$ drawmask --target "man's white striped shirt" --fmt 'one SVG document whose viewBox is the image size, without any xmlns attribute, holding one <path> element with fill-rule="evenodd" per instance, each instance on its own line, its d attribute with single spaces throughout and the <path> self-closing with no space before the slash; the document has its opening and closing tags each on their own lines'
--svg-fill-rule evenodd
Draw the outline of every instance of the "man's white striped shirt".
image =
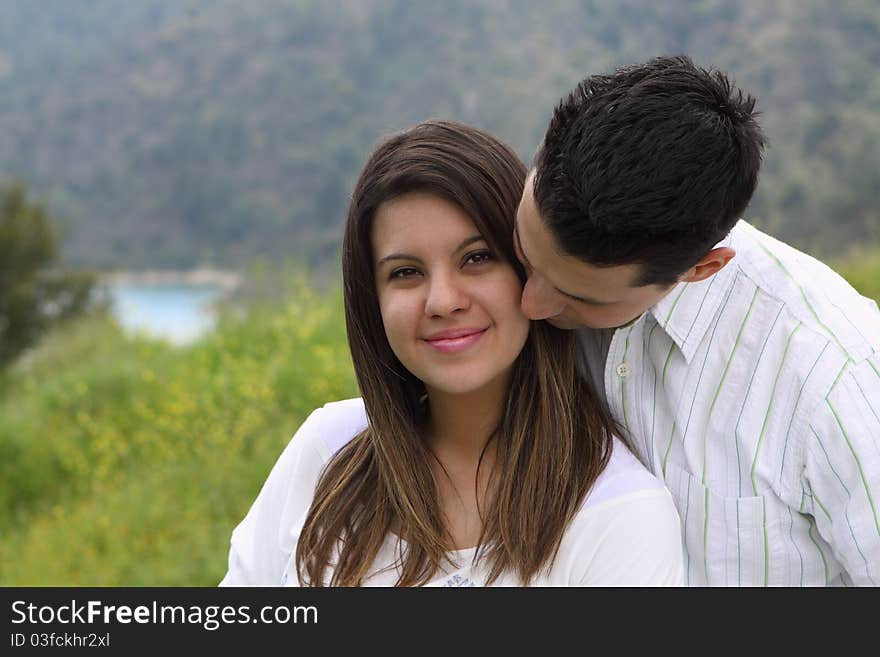
<svg viewBox="0 0 880 657">
<path fill-rule="evenodd" d="M 857 294 L 844 280 L 825 265 L 740 221 L 722 245 L 732 247 L 738 254 L 723 270 L 703 282 L 680 284 L 634 323 L 615 331 L 578 330 L 586 362 L 596 381 L 601 380 L 607 401 L 641 459 L 670 488 L 681 516 L 687 581 L 692 585 L 762 585 L 766 586 L 880 585 L 880 315 L 876 303 Z"/>
</svg>

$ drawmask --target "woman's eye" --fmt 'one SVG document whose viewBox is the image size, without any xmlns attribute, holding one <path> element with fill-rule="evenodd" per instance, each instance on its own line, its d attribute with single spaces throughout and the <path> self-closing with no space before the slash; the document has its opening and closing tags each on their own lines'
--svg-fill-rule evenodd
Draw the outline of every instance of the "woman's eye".
<svg viewBox="0 0 880 657">
<path fill-rule="evenodd" d="M 480 264 L 489 261 L 493 259 L 492 253 L 487 250 L 482 250 L 469 254 L 465 259 L 464 264 Z"/>
<path fill-rule="evenodd" d="M 413 277 L 419 273 L 415 268 L 409 267 L 402 267 L 394 270 L 390 273 L 389 278 L 392 279 L 400 279 Z"/>
</svg>

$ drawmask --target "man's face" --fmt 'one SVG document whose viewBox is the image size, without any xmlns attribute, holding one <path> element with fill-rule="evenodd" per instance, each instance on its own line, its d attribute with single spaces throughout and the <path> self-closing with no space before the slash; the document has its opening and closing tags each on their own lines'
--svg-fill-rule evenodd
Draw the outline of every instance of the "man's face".
<svg viewBox="0 0 880 657">
<path fill-rule="evenodd" d="M 534 170 L 527 179 L 515 222 L 514 241 L 517 256 L 527 271 L 528 279 L 522 293 L 521 306 L 525 315 L 534 320 L 545 319 L 558 328 L 571 329 L 584 327 L 597 328 L 609 328 L 623 326 L 635 319 L 665 296 L 672 288 L 653 285 L 645 286 L 632 286 L 639 273 L 638 265 L 624 265 L 609 267 L 595 267 L 577 258 L 560 252 L 552 235 L 540 216 L 533 194 Z"/>
</svg>

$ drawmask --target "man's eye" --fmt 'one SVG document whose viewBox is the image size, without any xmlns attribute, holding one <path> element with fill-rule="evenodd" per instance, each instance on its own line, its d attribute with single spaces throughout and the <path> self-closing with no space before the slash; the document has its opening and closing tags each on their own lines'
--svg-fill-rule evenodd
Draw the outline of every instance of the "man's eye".
<svg viewBox="0 0 880 657">
<path fill-rule="evenodd" d="M 487 250 L 482 250 L 469 254 L 465 259 L 464 264 L 479 264 L 490 261 L 494 258 L 491 252 Z"/>
<path fill-rule="evenodd" d="M 414 276 L 419 274 L 418 270 L 412 267 L 401 267 L 392 271 L 389 276 L 390 279 L 395 279 L 410 278 Z"/>
</svg>

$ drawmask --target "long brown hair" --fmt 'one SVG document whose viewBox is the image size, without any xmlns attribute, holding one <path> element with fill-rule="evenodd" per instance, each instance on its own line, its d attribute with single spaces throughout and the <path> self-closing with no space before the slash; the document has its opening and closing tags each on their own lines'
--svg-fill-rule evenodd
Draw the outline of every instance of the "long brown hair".
<svg viewBox="0 0 880 657">
<path fill-rule="evenodd" d="M 425 387 L 394 355 L 383 328 L 374 277 L 371 230 L 374 213 L 383 202 L 412 191 L 428 192 L 459 205 L 469 216 L 495 254 L 512 264 L 523 283 L 526 276 L 513 251 L 513 222 L 527 172 L 519 157 L 504 143 L 472 126 L 431 120 L 388 138 L 375 149 L 358 178 L 349 209 L 342 254 L 345 314 L 350 350 L 369 425 L 334 456 L 322 473 L 296 549 L 297 574 L 303 584 L 324 585 L 327 568 L 333 568 L 329 585 L 354 586 L 362 584 L 393 527 L 407 543 L 398 545 L 399 586 L 426 584 L 445 563 L 451 546 L 441 514 L 438 491 L 430 465 L 432 456 L 423 438 L 428 406 L 420 402 Z M 515 363 L 501 420 L 494 433 L 496 488 L 485 509 L 477 559 L 485 561 L 491 582 L 510 569 L 524 584 L 552 563 L 566 527 L 607 462 L 611 451 L 614 422 L 576 369 L 577 354 L 574 333 L 532 321 L 527 341 Z"/>
</svg>

